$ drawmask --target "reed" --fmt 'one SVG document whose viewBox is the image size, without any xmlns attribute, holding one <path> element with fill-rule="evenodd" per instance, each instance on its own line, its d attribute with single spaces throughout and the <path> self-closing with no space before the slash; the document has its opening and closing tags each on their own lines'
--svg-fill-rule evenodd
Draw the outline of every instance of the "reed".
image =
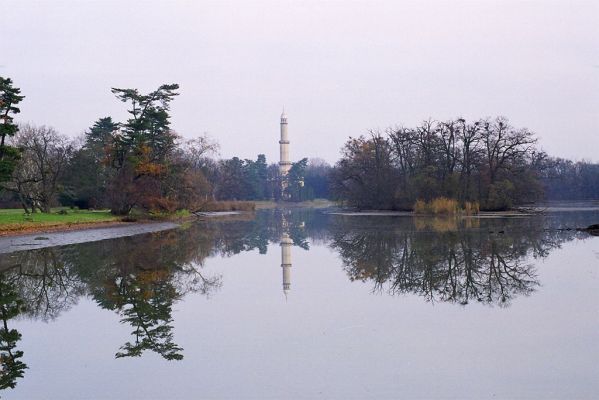
<svg viewBox="0 0 599 400">
<path fill-rule="evenodd" d="M 444 197 L 434 198 L 430 204 L 430 209 L 432 214 L 439 215 L 453 215 L 458 213 L 458 201 Z"/>
<path fill-rule="evenodd" d="M 417 200 L 414 205 L 413 208 L 414 213 L 419 214 L 427 214 L 429 213 L 429 209 L 427 203 L 422 200 Z"/>
<path fill-rule="evenodd" d="M 480 210 L 480 206 L 478 202 L 476 201 L 472 202 L 466 201 L 464 204 L 463 210 L 466 215 L 474 215 L 478 214 Z"/>
<path fill-rule="evenodd" d="M 426 202 L 422 200 L 417 200 L 413 207 L 414 214 L 444 215 L 453 215 L 462 214 L 471 215 L 478 214 L 480 208 L 478 202 L 465 202 L 461 207 L 457 200 L 444 197 L 434 198 L 431 202 Z"/>
</svg>

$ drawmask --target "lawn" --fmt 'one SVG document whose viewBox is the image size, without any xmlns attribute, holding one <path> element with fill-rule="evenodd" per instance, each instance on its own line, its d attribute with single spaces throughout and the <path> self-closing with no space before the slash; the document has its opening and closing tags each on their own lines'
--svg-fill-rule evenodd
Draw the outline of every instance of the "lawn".
<svg viewBox="0 0 599 400">
<path fill-rule="evenodd" d="M 37 228 L 45 228 L 66 225 L 115 221 L 119 221 L 119 217 L 112 216 L 108 210 L 75 210 L 60 208 L 58 209 L 53 209 L 51 213 L 37 213 L 26 215 L 22 209 L 0 209 L 0 232 L 19 231 L 25 231 Z"/>
</svg>

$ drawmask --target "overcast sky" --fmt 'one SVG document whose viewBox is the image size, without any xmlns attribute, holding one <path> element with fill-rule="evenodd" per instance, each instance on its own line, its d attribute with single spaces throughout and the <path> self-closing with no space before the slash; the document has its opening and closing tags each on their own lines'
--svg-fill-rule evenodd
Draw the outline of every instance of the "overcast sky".
<svg viewBox="0 0 599 400">
<path fill-rule="evenodd" d="M 11 77 L 26 97 L 21 106 L 20 121 L 50 125 L 69 136 L 77 136 L 102 115 L 124 120 L 126 107 L 111 95 L 110 87 L 129 87 L 149 91 L 164 83 L 179 83 L 181 95 L 172 104 L 172 126 L 179 134 L 190 138 L 206 132 L 220 142 L 222 157 L 252 158 L 263 152 L 270 162 L 278 161 L 279 117 L 284 105 L 289 117 L 292 160 L 317 156 L 334 163 L 345 140 L 369 130 L 399 124 L 412 126 L 424 119 L 472 118 L 505 115 L 518 127 L 527 127 L 538 134 L 542 148 L 553 155 L 599 161 L 599 2 L 559 1 L 555 2 L 475 1 L 466 2 L 326 1 L 151 2 L 115 1 L 2 1 L 0 21 L 0 76 Z"/>
</svg>

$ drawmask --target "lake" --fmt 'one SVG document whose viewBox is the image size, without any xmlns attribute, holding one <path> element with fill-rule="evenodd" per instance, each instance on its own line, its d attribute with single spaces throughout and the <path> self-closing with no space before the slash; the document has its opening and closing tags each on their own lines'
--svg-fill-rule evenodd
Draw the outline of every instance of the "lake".
<svg viewBox="0 0 599 400">
<path fill-rule="evenodd" d="M 566 205 L 550 209 L 542 215 L 501 218 L 452 218 L 331 215 L 315 209 L 278 209 L 189 223 L 179 228 L 113 239 L 19 251 L 0 255 L 0 308 L 5 329 L 0 339 L 2 356 L 1 397 L 9 399 L 286 399 L 506 398 L 513 399 L 590 399 L 599 397 L 599 237 L 567 229 L 599 223 L 599 206 L 573 208 Z"/>
</svg>

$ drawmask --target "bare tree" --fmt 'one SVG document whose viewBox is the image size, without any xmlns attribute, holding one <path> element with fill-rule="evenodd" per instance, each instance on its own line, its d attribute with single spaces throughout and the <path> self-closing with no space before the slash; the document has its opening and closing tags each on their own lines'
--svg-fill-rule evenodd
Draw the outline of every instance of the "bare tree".
<svg viewBox="0 0 599 400">
<path fill-rule="evenodd" d="M 189 140 L 184 143 L 183 150 L 185 157 L 189 162 L 192 167 L 198 170 L 205 168 L 211 156 L 219 155 L 219 144 L 206 134 L 205 134 L 194 139 Z"/>
<path fill-rule="evenodd" d="M 525 128 L 520 129 L 516 129 L 509 124 L 506 118 L 499 117 L 492 121 L 485 121 L 481 133 L 482 140 L 484 144 L 486 155 L 486 160 L 488 167 L 490 183 L 494 183 L 498 175 L 499 171 L 519 163 L 522 159 L 532 152 L 537 141 L 529 130 Z"/>
<path fill-rule="evenodd" d="M 26 212 L 35 212 L 36 208 L 44 212 L 50 212 L 50 208 L 59 190 L 59 179 L 67 165 L 72 152 L 73 146 L 70 140 L 50 127 L 42 126 L 25 125 L 20 127 L 19 131 L 13 139 L 14 145 L 21 150 L 21 158 L 16 167 L 11 180 L 4 185 L 6 189 L 16 192 Z"/>
<path fill-rule="evenodd" d="M 457 127 L 457 135 L 458 139 L 461 143 L 461 160 L 460 183 L 463 200 L 471 200 L 477 197 L 471 194 L 471 182 L 473 171 L 476 167 L 475 165 L 480 149 L 480 143 L 481 139 L 480 134 L 481 128 L 481 124 L 478 120 L 472 123 L 468 123 L 463 119 L 461 118 L 456 121 Z"/>
</svg>

